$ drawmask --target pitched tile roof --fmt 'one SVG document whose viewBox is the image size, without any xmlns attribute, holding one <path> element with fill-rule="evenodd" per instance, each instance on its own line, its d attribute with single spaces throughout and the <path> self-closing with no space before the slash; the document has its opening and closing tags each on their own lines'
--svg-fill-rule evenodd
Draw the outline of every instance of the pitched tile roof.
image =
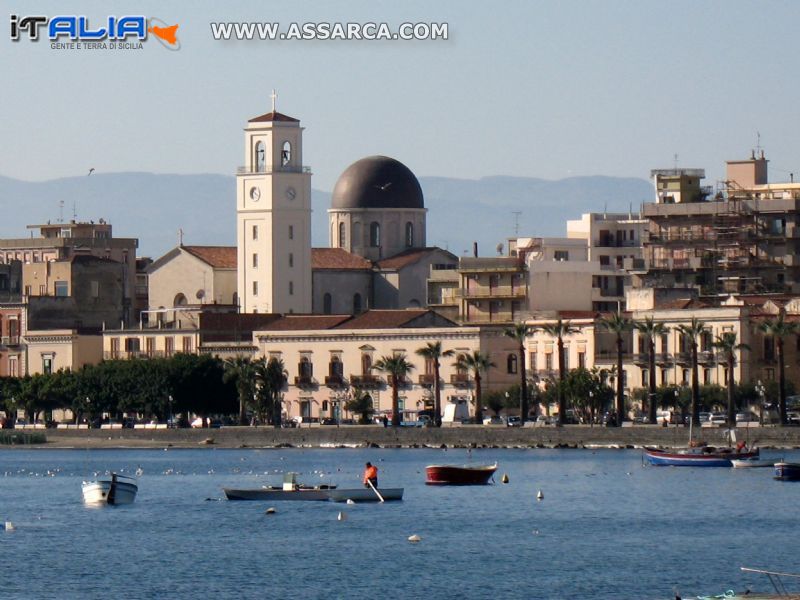
<svg viewBox="0 0 800 600">
<path fill-rule="evenodd" d="M 659 303 L 656 307 L 658 309 L 679 309 L 681 310 L 693 308 L 695 309 L 700 308 L 710 308 L 711 306 L 707 303 L 694 299 L 688 298 L 690 299 L 677 299 Z"/>
<path fill-rule="evenodd" d="M 437 251 L 450 253 L 437 247 L 431 247 L 429 248 L 413 248 L 406 250 L 387 258 L 377 261 L 376 264 L 380 269 L 399 269 L 416 262 L 428 255 Z M 454 264 L 458 261 L 457 257 L 453 255 Z"/>
<path fill-rule="evenodd" d="M 237 250 L 236 246 L 182 246 L 182 249 L 210 265 L 217 268 L 229 268 L 233 269 L 237 268 Z"/>
<path fill-rule="evenodd" d="M 368 270 L 372 268 L 372 263 L 368 260 L 339 248 L 312 248 L 311 255 L 312 269 L 349 270 Z"/>
<path fill-rule="evenodd" d="M 405 327 L 411 325 L 411 322 L 432 312 L 428 309 L 415 309 L 383 310 L 373 309 L 353 317 L 349 320 L 337 326 L 340 329 L 384 329 Z"/>
<path fill-rule="evenodd" d="M 274 111 L 249 119 L 249 123 L 258 122 L 272 122 L 276 121 L 285 122 L 299 122 L 299 120 L 283 114 Z"/>
<path fill-rule="evenodd" d="M 335 327 L 351 318 L 350 315 L 328 315 L 288 314 L 268 324 L 259 330 L 266 331 L 288 331 L 329 329 Z"/>
</svg>

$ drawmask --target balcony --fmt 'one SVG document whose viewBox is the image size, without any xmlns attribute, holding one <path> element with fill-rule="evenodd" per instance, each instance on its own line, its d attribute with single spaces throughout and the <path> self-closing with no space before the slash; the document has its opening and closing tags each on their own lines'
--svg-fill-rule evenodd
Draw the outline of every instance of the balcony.
<svg viewBox="0 0 800 600">
<path fill-rule="evenodd" d="M 149 351 L 133 350 L 127 351 L 113 350 L 103 352 L 103 358 L 106 360 L 117 360 L 140 359 L 146 359 L 163 358 L 171 355 L 163 351 L 157 351 L 153 350 Z"/>
<path fill-rule="evenodd" d="M 674 358 L 672 354 L 666 353 L 656 353 L 656 363 L 660 366 L 670 366 L 674 364 Z"/>
<path fill-rule="evenodd" d="M 239 166 L 237 169 L 237 174 L 242 175 L 272 173 L 311 173 L 311 166 L 298 166 L 286 165 L 280 166 L 262 165 L 260 166 Z"/>
<path fill-rule="evenodd" d="M 406 377 L 400 377 L 397 381 L 397 387 L 402 388 L 407 387 L 411 385 L 411 381 Z M 387 384 L 390 386 L 394 386 L 395 378 L 393 374 L 387 374 Z"/>
<path fill-rule="evenodd" d="M 337 388 L 344 387 L 345 383 L 344 379 L 342 375 L 330 375 L 325 377 L 325 386 L 332 388 Z"/>
<path fill-rule="evenodd" d="M 489 287 L 483 286 L 471 289 L 460 289 L 455 292 L 455 296 L 467 299 L 481 299 L 504 298 L 525 298 L 527 294 L 526 287 L 508 286 L 501 286 Z"/>
<path fill-rule="evenodd" d="M 352 386 L 357 388 L 372 389 L 379 387 L 382 383 L 381 377 L 373 375 L 350 375 L 350 381 Z"/>
<path fill-rule="evenodd" d="M 16 346 L 20 345 L 20 336 L 16 335 L 12 336 L 3 336 L 0 339 L 0 344 L 7 346 Z"/>
<path fill-rule="evenodd" d="M 435 382 L 435 374 L 420 374 L 418 377 L 418 384 L 425 386 L 433 386 Z"/>
<path fill-rule="evenodd" d="M 305 388 L 313 387 L 315 384 L 315 382 L 312 375 L 303 375 L 294 377 L 294 384 L 296 387 Z"/>
<path fill-rule="evenodd" d="M 457 373 L 451 375 L 450 380 L 451 384 L 457 387 L 469 387 L 471 383 L 470 375 L 466 373 Z"/>
</svg>

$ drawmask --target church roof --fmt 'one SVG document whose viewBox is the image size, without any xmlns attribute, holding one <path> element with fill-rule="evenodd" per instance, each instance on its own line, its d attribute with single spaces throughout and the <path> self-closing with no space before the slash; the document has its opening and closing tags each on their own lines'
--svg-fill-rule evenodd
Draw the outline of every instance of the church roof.
<svg viewBox="0 0 800 600">
<path fill-rule="evenodd" d="M 422 189 L 416 177 L 410 169 L 397 160 L 384 156 L 371 156 L 359 160 L 352 164 L 341 174 L 334 187 L 331 204 L 332 209 L 382 209 L 387 208 L 424 209 L 424 203 Z"/>
<path fill-rule="evenodd" d="M 273 111 L 268 113 L 249 119 L 248 123 L 263 122 L 299 122 L 299 120 L 295 118 L 285 115 L 276 111 Z"/>
<path fill-rule="evenodd" d="M 233 269 L 237 268 L 237 248 L 234 246 L 182 246 L 183 251 L 184 250 L 215 268 L 229 268 Z"/>
<path fill-rule="evenodd" d="M 317 270 L 370 270 L 373 264 L 368 260 L 356 254 L 351 253 L 341 248 L 311 248 L 311 255 L 312 269 Z"/>
<path fill-rule="evenodd" d="M 450 326 L 455 326 L 455 323 L 429 309 L 411 309 L 385 310 L 373 309 L 355 316 L 335 327 L 339 329 L 385 329 L 411 327 Z"/>
<path fill-rule="evenodd" d="M 390 257 L 379 260 L 375 263 L 379 269 L 400 269 L 411 264 L 415 263 L 430 254 L 438 251 L 448 254 L 452 257 L 454 264 L 458 262 L 458 258 L 447 251 L 437 247 L 432 247 L 428 248 L 411 248 L 403 251 Z"/>
</svg>

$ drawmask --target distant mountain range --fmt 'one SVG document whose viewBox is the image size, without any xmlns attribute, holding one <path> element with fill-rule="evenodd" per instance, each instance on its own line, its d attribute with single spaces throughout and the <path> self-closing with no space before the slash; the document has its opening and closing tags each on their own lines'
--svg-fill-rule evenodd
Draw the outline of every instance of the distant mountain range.
<svg viewBox="0 0 800 600">
<path fill-rule="evenodd" d="M 179 228 L 183 230 L 185 245 L 235 245 L 235 177 L 219 175 L 168 175 L 128 172 L 91 175 L 38 182 L 28 182 L 0 176 L 0 238 L 27 237 L 26 225 L 70 220 L 75 212 L 80 221 L 104 219 L 113 224 L 115 237 L 138 237 L 140 255 L 158 257 L 177 244 Z M 514 235 L 516 226 L 521 236 L 565 236 L 567 220 L 579 218 L 585 212 L 638 212 L 641 203 L 652 199 L 652 185 L 644 179 L 591 176 L 557 180 L 496 176 L 475 180 L 433 177 L 420 177 L 428 211 L 427 228 L 427 245 L 445 247 L 458 255 L 471 250 L 473 242 L 478 242 L 481 255 L 495 255 L 497 244 Z M 328 224 L 329 192 L 312 190 L 312 240 L 315 247 L 328 246 Z"/>
</svg>

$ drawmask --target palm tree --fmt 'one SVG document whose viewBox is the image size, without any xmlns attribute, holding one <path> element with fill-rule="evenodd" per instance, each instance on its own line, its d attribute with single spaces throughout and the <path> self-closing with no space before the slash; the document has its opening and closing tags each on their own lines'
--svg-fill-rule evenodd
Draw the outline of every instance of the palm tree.
<svg viewBox="0 0 800 600">
<path fill-rule="evenodd" d="M 456 363 L 456 368 L 460 370 L 468 370 L 473 372 L 475 383 L 475 417 L 476 423 L 481 424 L 483 419 L 482 414 L 482 406 L 481 373 L 488 371 L 489 368 L 496 367 L 496 364 L 491 361 L 489 356 L 480 352 L 479 350 L 474 350 L 472 354 L 460 354 Z"/>
<path fill-rule="evenodd" d="M 775 320 L 769 319 L 760 323 L 758 327 L 760 331 L 776 340 L 776 358 L 778 362 L 779 378 L 779 412 L 781 424 L 787 425 L 786 400 L 785 367 L 784 360 L 784 339 L 790 335 L 798 333 L 798 324 L 795 322 L 789 322 L 785 321 L 785 314 L 782 310 Z"/>
<path fill-rule="evenodd" d="M 565 322 L 559 317 L 556 323 L 549 324 L 542 327 L 543 331 L 552 337 L 557 338 L 558 354 L 559 382 L 557 386 L 557 393 L 559 409 L 558 422 L 561 426 L 565 423 L 566 413 L 566 407 L 564 389 L 566 373 L 563 337 L 571 335 L 580 332 L 580 328 L 573 327 L 570 321 Z"/>
<path fill-rule="evenodd" d="M 455 354 L 453 350 L 442 351 L 442 341 L 428 342 L 425 347 L 420 348 L 416 350 L 416 354 L 423 357 L 427 360 L 433 361 L 434 371 L 434 423 L 436 427 L 441 427 L 441 409 L 440 386 L 440 358 L 445 357 L 450 357 Z"/>
<path fill-rule="evenodd" d="M 396 353 L 390 356 L 383 356 L 373 364 L 371 368 L 385 373 L 390 376 L 392 392 L 392 427 L 399 427 L 401 422 L 399 410 L 399 387 L 401 383 L 410 373 L 414 369 L 414 365 L 408 362 L 404 353 Z"/>
<path fill-rule="evenodd" d="M 656 339 L 669 332 L 669 328 L 663 323 L 659 322 L 655 322 L 652 316 L 648 316 L 642 321 L 635 324 L 636 329 L 645 337 L 648 349 L 648 423 L 652 424 L 656 422 L 657 404 L 655 400 L 657 391 L 655 365 L 656 361 L 655 357 Z"/>
<path fill-rule="evenodd" d="M 691 418 L 693 424 L 699 424 L 699 392 L 698 369 L 698 341 L 703 334 L 707 332 L 706 324 L 693 316 L 689 325 L 680 325 L 677 329 L 689 342 L 691 353 L 691 359 L 692 377 L 691 384 L 692 388 L 691 407 Z"/>
<path fill-rule="evenodd" d="M 520 417 L 522 426 L 526 422 L 528 415 L 528 397 L 527 382 L 525 364 L 525 339 L 537 329 L 524 323 L 517 323 L 512 327 L 505 328 L 504 335 L 515 340 L 518 344 L 518 361 L 520 377 Z"/>
<path fill-rule="evenodd" d="M 263 358 L 255 362 L 255 376 L 259 386 L 258 395 L 262 401 L 257 407 L 267 414 L 274 427 L 280 428 L 282 424 L 282 399 L 283 389 L 288 375 L 282 360 L 273 356 L 268 362 Z"/>
<path fill-rule="evenodd" d="M 616 401 L 617 425 L 626 419 L 624 392 L 624 375 L 623 366 L 624 344 L 624 334 L 635 327 L 635 322 L 628 318 L 623 316 L 621 310 L 609 317 L 603 318 L 599 321 L 600 326 L 615 335 L 617 359 L 616 365 L 617 369 Z"/>
<path fill-rule="evenodd" d="M 737 343 L 737 334 L 734 332 L 725 332 L 718 336 L 711 346 L 719 349 L 720 353 L 726 362 L 727 368 L 727 408 L 728 426 L 731 428 L 736 427 L 734 394 L 735 384 L 733 375 L 736 357 L 734 351 L 742 349 L 749 349 L 748 344 Z"/>
<path fill-rule="evenodd" d="M 226 358 L 224 366 L 224 373 L 223 380 L 226 382 L 233 382 L 237 390 L 239 401 L 239 419 L 240 425 L 246 425 L 247 421 L 246 410 L 248 405 L 253 398 L 255 387 L 255 371 L 254 364 L 250 358 L 242 355 Z"/>
</svg>

